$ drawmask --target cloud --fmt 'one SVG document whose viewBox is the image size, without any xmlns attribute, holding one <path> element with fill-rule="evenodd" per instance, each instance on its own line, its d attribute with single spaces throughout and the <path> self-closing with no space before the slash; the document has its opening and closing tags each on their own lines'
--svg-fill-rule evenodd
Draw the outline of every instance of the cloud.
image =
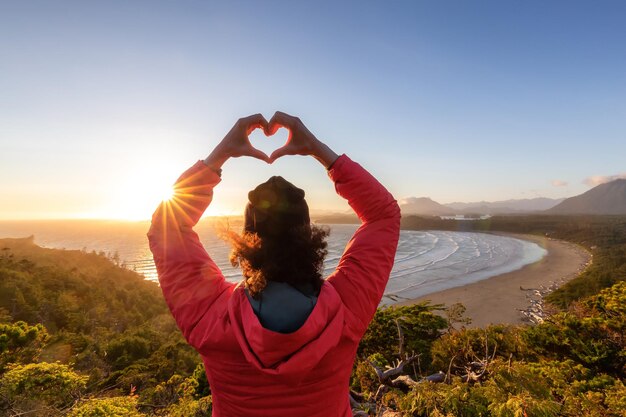
<svg viewBox="0 0 626 417">
<path fill-rule="evenodd" d="M 607 176 L 603 176 L 599 175 L 589 177 L 584 180 L 583 179 L 583 183 L 589 186 L 595 186 L 609 182 L 618 179 L 626 179 L 626 173 L 619 174 Z"/>
<path fill-rule="evenodd" d="M 556 187 L 563 187 L 568 185 L 568 182 L 566 181 L 556 179 L 551 181 L 552 185 Z"/>
</svg>

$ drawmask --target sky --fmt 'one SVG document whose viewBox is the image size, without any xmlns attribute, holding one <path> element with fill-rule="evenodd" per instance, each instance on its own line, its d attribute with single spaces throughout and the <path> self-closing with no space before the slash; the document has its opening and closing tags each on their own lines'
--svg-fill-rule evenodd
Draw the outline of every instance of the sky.
<svg viewBox="0 0 626 417">
<path fill-rule="evenodd" d="M 0 0 L 0 219 L 59 218 L 104 218 L 147 219 L 176 178 L 197 160 L 204 159 L 240 117 L 262 112 L 268 119 L 277 109 L 299 117 L 320 140 L 364 166 L 400 200 L 411 196 L 432 198 L 440 203 L 501 200 L 539 197 L 562 198 L 579 194 L 604 181 L 626 175 L 626 1 L 408 1 L 370 2 L 111 1 L 101 2 Z M 315 210 L 347 211 L 350 207 L 337 196 L 324 168 L 311 157 L 285 157 L 270 165 L 250 158 L 228 160 L 207 215 L 242 213 L 248 191 L 272 175 L 281 175 L 306 191 L 308 204 Z M 255 132 L 251 144 L 268 153 L 285 143 L 286 131 L 269 138 Z"/>
</svg>

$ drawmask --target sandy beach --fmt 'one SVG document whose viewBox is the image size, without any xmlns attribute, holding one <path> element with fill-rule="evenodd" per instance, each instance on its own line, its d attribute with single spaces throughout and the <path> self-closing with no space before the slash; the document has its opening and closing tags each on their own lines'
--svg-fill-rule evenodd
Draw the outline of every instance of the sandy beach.
<svg viewBox="0 0 626 417">
<path fill-rule="evenodd" d="M 514 271 L 463 286 L 449 289 L 434 293 L 412 300 L 400 303 L 397 305 L 409 305 L 417 302 L 428 301 L 434 304 L 447 304 L 462 303 L 466 308 L 466 316 L 472 318 L 472 323 L 466 327 L 481 327 L 491 324 L 510 323 L 528 323 L 522 311 L 531 308 L 532 299 L 540 298 L 533 290 L 561 284 L 576 277 L 588 264 L 591 260 L 591 254 L 583 248 L 573 243 L 530 235 L 502 234 L 505 235 L 535 242 L 545 248 L 549 253 L 541 260 Z"/>
</svg>

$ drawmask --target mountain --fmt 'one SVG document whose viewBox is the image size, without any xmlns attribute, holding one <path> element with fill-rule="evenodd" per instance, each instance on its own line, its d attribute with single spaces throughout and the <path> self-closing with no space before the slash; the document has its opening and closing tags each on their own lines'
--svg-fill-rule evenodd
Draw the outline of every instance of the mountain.
<svg viewBox="0 0 626 417">
<path fill-rule="evenodd" d="M 531 199 L 514 199 L 492 202 L 485 201 L 469 203 L 456 202 L 447 204 L 445 206 L 454 209 L 458 214 L 465 213 L 498 214 L 517 213 L 524 212 L 543 211 L 551 208 L 562 202 L 565 199 L 553 199 L 540 197 Z"/>
<path fill-rule="evenodd" d="M 333 213 L 327 214 L 311 215 L 311 219 L 314 223 L 321 224 L 359 224 L 361 223 L 358 217 L 353 213 L 349 214 L 345 213 Z"/>
<path fill-rule="evenodd" d="M 440 204 L 427 197 L 409 197 L 399 201 L 400 208 L 403 215 L 419 215 L 440 216 L 453 215 L 455 214 L 455 210 Z"/>
<path fill-rule="evenodd" d="M 547 214 L 587 214 L 610 215 L 626 215 L 626 179 L 618 179 L 613 181 L 599 185 L 580 195 L 566 199 L 556 206 L 546 211 Z"/>
</svg>

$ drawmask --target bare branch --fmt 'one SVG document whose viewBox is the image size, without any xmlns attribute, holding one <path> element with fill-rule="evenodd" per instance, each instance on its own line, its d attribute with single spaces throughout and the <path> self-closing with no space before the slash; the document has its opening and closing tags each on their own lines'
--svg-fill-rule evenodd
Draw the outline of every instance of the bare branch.
<svg viewBox="0 0 626 417">
<path fill-rule="evenodd" d="M 369 361 L 368 362 L 374 369 L 380 382 L 383 384 L 388 384 L 391 379 L 399 375 L 403 372 L 405 366 L 412 363 L 414 361 L 419 357 L 419 353 L 418 355 L 413 355 L 397 362 L 396 366 L 388 369 L 384 371 L 379 368 Z"/>
<path fill-rule="evenodd" d="M 414 381 L 410 376 L 406 375 L 401 375 L 391 381 L 391 383 L 394 387 L 399 388 L 409 388 L 414 386 L 418 384 L 418 382 Z"/>
<path fill-rule="evenodd" d="M 400 359 L 404 358 L 405 353 L 404 348 L 404 334 L 398 319 L 395 319 L 396 327 L 397 325 L 399 344 L 399 355 Z"/>
</svg>

